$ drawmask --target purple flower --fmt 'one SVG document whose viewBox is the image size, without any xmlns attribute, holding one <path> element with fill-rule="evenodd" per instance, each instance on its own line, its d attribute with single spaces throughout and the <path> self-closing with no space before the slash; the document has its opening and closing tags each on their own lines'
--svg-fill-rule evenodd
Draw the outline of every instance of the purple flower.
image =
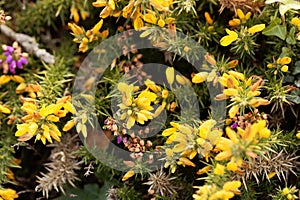
<svg viewBox="0 0 300 200">
<path fill-rule="evenodd" d="M 13 60 L 13 59 L 12 55 L 8 55 L 5 62 L 8 64 L 12 62 Z"/>
<path fill-rule="evenodd" d="M 17 62 L 17 66 L 20 70 L 21 69 L 24 67 L 22 66 L 28 64 L 28 62 L 26 58 L 22 57 L 20 57 L 20 58 Z"/>
<path fill-rule="evenodd" d="M 14 60 L 10 63 L 9 68 L 10 72 L 13 74 L 17 73 L 16 72 L 15 68 L 16 70 L 16 61 Z"/>
<path fill-rule="evenodd" d="M 232 124 L 231 127 L 233 129 L 237 128 L 238 124 L 237 122 L 236 122 Z"/>
<path fill-rule="evenodd" d="M 117 136 L 117 144 L 120 144 L 122 141 L 122 137 L 121 136 Z"/>
<path fill-rule="evenodd" d="M 14 52 L 14 48 L 11 46 L 6 46 L 7 50 L 6 48 L 6 52 L 13 53 Z"/>
</svg>

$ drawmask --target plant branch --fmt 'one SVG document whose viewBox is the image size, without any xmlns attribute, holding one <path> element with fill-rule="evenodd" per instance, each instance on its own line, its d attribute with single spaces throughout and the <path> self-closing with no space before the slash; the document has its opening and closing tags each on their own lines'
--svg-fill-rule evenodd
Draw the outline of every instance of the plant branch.
<svg viewBox="0 0 300 200">
<path fill-rule="evenodd" d="M 2 33 L 8 37 L 11 38 L 19 43 L 26 51 L 27 52 L 33 54 L 39 58 L 43 61 L 48 64 L 52 64 L 55 62 L 55 58 L 52 54 L 48 53 L 45 49 L 41 49 L 38 47 L 39 45 L 35 40 L 34 38 L 25 34 L 19 33 L 14 32 L 12 29 L 5 25 L 0 25 L 0 29 L 1 33 Z"/>
</svg>

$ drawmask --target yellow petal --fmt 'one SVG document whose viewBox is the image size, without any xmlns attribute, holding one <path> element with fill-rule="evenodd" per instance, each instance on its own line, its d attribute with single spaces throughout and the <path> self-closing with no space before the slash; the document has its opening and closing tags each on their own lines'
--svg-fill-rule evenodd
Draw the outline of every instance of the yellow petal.
<svg viewBox="0 0 300 200">
<path fill-rule="evenodd" d="M 132 177 L 135 173 L 133 170 L 129 170 L 131 171 L 125 172 L 127 173 L 123 176 L 122 181 L 125 181 Z"/>
<path fill-rule="evenodd" d="M 283 72 L 287 72 L 289 68 L 288 67 L 287 65 L 283 65 L 281 68 L 282 73 Z"/>
<path fill-rule="evenodd" d="M 207 73 L 209 72 L 200 72 L 196 74 L 195 74 L 192 79 L 192 82 L 195 83 L 201 83 L 205 81 L 209 74 Z"/>
<path fill-rule="evenodd" d="M 265 29 L 265 24 L 257 24 L 259 25 L 255 25 L 248 29 L 248 32 L 251 34 L 255 34 L 253 33 L 259 32 Z"/>
<path fill-rule="evenodd" d="M 160 27 L 164 27 L 166 23 L 165 22 L 164 20 L 160 18 L 157 23 Z"/>
<path fill-rule="evenodd" d="M 2 75 L 1 77 L 0 75 L 0 85 L 3 85 L 7 83 L 11 80 L 10 76 L 6 75 Z"/>
<path fill-rule="evenodd" d="M 144 22 L 143 22 L 142 18 L 138 17 L 134 20 L 133 26 L 134 24 L 134 29 L 137 30 L 138 30 L 144 26 Z"/>
<path fill-rule="evenodd" d="M 132 128 L 134 126 L 135 122 L 135 118 L 132 116 L 130 116 L 127 122 L 126 127 L 128 129 Z"/>
<path fill-rule="evenodd" d="M 227 182 L 223 185 L 223 189 L 227 191 L 235 190 L 239 188 L 241 186 L 241 182 L 239 181 L 229 181 Z"/>
<path fill-rule="evenodd" d="M 229 26 L 236 26 L 240 25 L 241 22 L 240 19 L 233 19 L 229 21 Z"/>
<path fill-rule="evenodd" d="M 66 101 L 63 105 L 63 108 L 69 112 L 73 114 L 75 114 L 76 111 L 74 107 L 71 103 L 70 101 Z"/>
<path fill-rule="evenodd" d="M 92 3 L 93 6 L 96 7 L 103 7 L 107 5 L 106 0 L 97 0 L 97 1 Z"/>
<path fill-rule="evenodd" d="M 241 9 L 237 9 L 237 14 L 240 19 L 243 20 L 245 19 L 245 16 L 242 10 Z"/>
<path fill-rule="evenodd" d="M 101 12 L 99 16 L 102 18 L 106 18 L 111 14 L 112 10 L 109 6 L 106 6 Z"/>
<path fill-rule="evenodd" d="M 227 46 L 231 44 L 233 42 L 238 38 L 238 34 L 236 32 L 232 31 L 231 31 L 228 29 L 226 29 L 226 31 L 228 34 L 228 35 L 221 38 L 220 43 L 222 46 Z"/>
<path fill-rule="evenodd" d="M 94 35 L 95 34 L 98 33 L 103 24 L 103 19 L 101 19 L 93 28 L 92 30 Z"/>
<path fill-rule="evenodd" d="M 225 171 L 225 166 L 221 165 L 222 164 L 217 164 L 214 170 L 214 174 L 221 175 L 223 175 Z"/>
<path fill-rule="evenodd" d="M 10 109 L 2 105 L 0 105 L 0 112 L 7 114 L 10 114 L 11 113 Z"/>
<path fill-rule="evenodd" d="M 183 157 L 181 157 L 180 159 L 179 157 L 179 162 L 183 164 L 184 165 L 195 167 L 196 165 L 187 158 Z"/>
<path fill-rule="evenodd" d="M 168 67 L 166 70 L 166 77 L 169 84 L 172 85 L 174 81 L 174 68 L 172 67 Z"/>
<path fill-rule="evenodd" d="M 156 24 L 157 19 L 155 15 L 151 13 L 147 13 L 146 15 L 145 13 L 143 20 L 144 18 L 144 21 L 152 24 Z"/>
<path fill-rule="evenodd" d="M 213 21 L 209 13 L 207 12 L 204 13 L 204 14 L 206 21 L 208 24 L 212 24 L 213 22 Z"/>
<path fill-rule="evenodd" d="M 224 89 L 223 92 L 225 95 L 230 96 L 236 96 L 238 94 L 238 90 L 233 88 L 227 88 L 229 89 Z"/>
<path fill-rule="evenodd" d="M 233 106 L 230 108 L 228 113 L 230 118 L 231 118 L 235 117 L 238 111 L 239 111 L 239 107 L 236 105 L 234 106 Z"/>
<path fill-rule="evenodd" d="M 72 120 L 68 121 L 65 125 L 64 124 L 63 131 L 67 132 L 68 131 L 72 128 L 73 128 L 75 124 L 74 120 Z"/>
</svg>

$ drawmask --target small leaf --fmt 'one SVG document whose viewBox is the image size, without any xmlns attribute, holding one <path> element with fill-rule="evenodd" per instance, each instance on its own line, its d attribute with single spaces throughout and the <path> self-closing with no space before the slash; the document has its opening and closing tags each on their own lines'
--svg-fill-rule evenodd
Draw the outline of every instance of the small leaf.
<svg viewBox="0 0 300 200">
<path fill-rule="evenodd" d="M 295 31 L 296 31 L 295 27 L 292 27 L 289 32 L 288 37 L 287 35 L 286 42 L 289 44 L 296 44 L 295 35 Z"/>
<path fill-rule="evenodd" d="M 267 36 L 276 36 L 283 40 L 285 40 L 287 34 L 287 30 L 286 26 L 282 25 L 274 25 L 272 24 L 266 28 L 265 29 L 262 33 Z"/>
<path fill-rule="evenodd" d="M 295 75 L 299 74 L 300 72 L 300 61 L 296 61 L 295 63 L 295 67 L 292 74 Z"/>
</svg>

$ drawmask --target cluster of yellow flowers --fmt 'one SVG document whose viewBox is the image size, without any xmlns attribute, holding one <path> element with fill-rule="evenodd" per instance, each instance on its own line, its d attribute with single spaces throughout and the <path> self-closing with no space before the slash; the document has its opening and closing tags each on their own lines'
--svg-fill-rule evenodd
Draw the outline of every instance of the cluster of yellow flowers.
<svg viewBox="0 0 300 200">
<path fill-rule="evenodd" d="M 100 38 L 104 39 L 108 37 L 109 33 L 108 29 L 101 32 L 100 31 L 100 30 L 103 24 L 103 20 L 101 19 L 93 28 L 87 31 L 82 27 L 81 27 L 74 23 L 68 23 L 69 28 L 70 28 L 73 33 L 72 34 L 76 37 L 72 40 L 75 41 L 73 42 L 80 43 L 79 47 L 79 51 L 82 52 L 86 52 L 88 49 L 88 43 L 90 43 L 94 41 L 98 41 L 99 37 Z"/>
<path fill-rule="evenodd" d="M 153 118 L 153 113 L 149 112 L 154 109 L 151 105 L 151 103 L 155 101 L 157 97 L 158 96 L 154 93 L 148 90 L 143 90 L 135 99 L 133 96 L 133 92 L 140 87 L 136 87 L 132 84 L 129 85 L 125 83 L 119 83 L 118 86 L 118 90 L 123 93 L 122 94 L 122 103 L 118 105 L 121 110 L 122 113 L 120 119 L 122 120 L 126 120 L 126 125 L 127 129 L 129 129 L 133 127 L 136 121 L 137 123 L 143 124 L 148 120 Z"/>
<path fill-rule="evenodd" d="M 274 69 L 274 74 L 277 74 L 279 70 L 283 72 L 288 72 L 288 64 L 292 63 L 291 62 L 291 58 L 289 57 L 280 57 L 282 58 L 278 58 L 275 62 L 267 64 L 267 67 L 273 69 Z"/>
<path fill-rule="evenodd" d="M 219 78 L 219 82 L 227 89 L 224 89 L 222 94 L 217 95 L 216 98 L 218 100 L 226 99 L 230 98 L 231 103 L 229 107 L 231 106 L 229 113 L 229 117 L 232 118 L 237 114 L 240 109 L 243 114 L 245 107 L 254 107 L 252 108 L 258 107 L 262 105 L 268 105 L 269 101 L 258 96 L 262 93 L 259 91 L 262 86 L 263 81 L 260 77 L 252 76 L 249 78 L 245 78 L 244 74 L 234 71 L 230 71 L 227 73 L 223 73 L 222 77 Z"/>
<path fill-rule="evenodd" d="M 271 132 L 266 126 L 267 121 L 263 120 L 259 120 L 259 121 L 251 125 L 247 126 L 244 130 L 237 126 L 237 133 L 229 127 L 226 127 L 226 134 L 228 138 L 222 136 L 218 141 L 216 145 L 215 151 L 220 151 L 215 157 L 215 161 L 231 161 L 227 165 L 227 169 L 231 171 L 236 171 L 242 164 L 242 160 L 244 156 L 250 157 L 255 159 L 257 155 L 256 152 L 262 149 L 259 145 L 261 141 L 265 139 L 270 137 Z"/>
<path fill-rule="evenodd" d="M 231 20 L 230 20 L 228 24 L 230 25 L 228 26 L 233 26 L 231 27 L 237 26 L 241 24 L 243 24 L 250 18 L 252 14 L 251 12 L 247 12 L 246 15 L 241 9 L 237 9 L 236 11 L 238 18 L 234 18 Z"/>
<path fill-rule="evenodd" d="M 283 196 L 287 198 L 289 200 L 293 200 L 298 199 L 297 195 L 295 194 L 298 190 L 294 185 L 292 188 L 285 187 L 283 190 L 282 188 L 282 192 L 281 190 Z"/>
<path fill-rule="evenodd" d="M 19 196 L 15 190 L 8 188 L 9 189 L 1 188 L 0 191 L 0 200 L 14 200 L 14 199 L 19 197 Z"/>
<path fill-rule="evenodd" d="M 205 185 L 199 187 L 197 186 L 194 187 L 197 188 L 196 194 L 192 195 L 195 200 L 205 200 L 203 199 L 212 200 L 220 200 L 218 199 L 226 200 L 231 198 L 234 197 L 235 194 L 240 194 L 240 190 L 238 189 L 241 185 L 241 182 L 239 181 L 227 181 L 229 182 L 225 182 L 223 186 L 218 186 L 215 184 L 209 185 L 205 184 Z"/>
<path fill-rule="evenodd" d="M 239 32 L 233 30 L 226 29 L 227 35 L 221 38 L 220 43 L 223 46 L 227 46 L 231 44 L 233 42 L 237 40 L 238 43 L 240 39 L 241 40 L 245 41 L 256 33 L 261 31 L 265 29 L 265 24 L 258 24 L 249 28 L 242 26 Z M 234 18 L 228 22 L 229 26 L 233 27 L 234 28 L 240 25 L 241 24 L 245 24 L 247 20 L 251 17 L 251 12 L 249 12 L 245 14 L 243 12 L 241 9 L 237 9 L 237 14 L 238 18 Z"/>
<path fill-rule="evenodd" d="M 152 24 L 156 24 L 161 27 L 163 27 L 167 24 L 173 23 L 175 19 L 171 17 L 169 17 L 170 9 L 174 1 L 170 0 L 163 1 L 161 0 L 151 0 L 146 2 L 140 1 L 130 0 L 128 4 L 123 8 L 121 9 L 116 6 L 116 2 L 113 0 L 106 1 L 104 0 L 98 0 L 95 2 L 93 2 L 93 6 L 98 7 L 104 7 L 101 12 L 100 15 L 101 18 L 106 18 L 109 16 L 117 17 L 121 16 L 125 18 L 129 18 L 133 21 L 133 25 L 136 30 L 141 28 L 145 26 L 145 23 Z M 153 7 L 155 11 L 152 10 Z"/>
<path fill-rule="evenodd" d="M 69 112 L 73 114 L 76 112 L 73 106 L 70 102 L 70 96 L 66 96 L 58 100 L 55 104 L 45 105 L 46 104 L 39 105 L 36 99 L 30 98 L 24 98 L 23 106 L 20 108 L 27 114 L 21 118 L 22 124 L 17 124 L 17 130 L 15 136 L 19 137 L 19 141 L 26 141 L 30 139 L 35 136 L 35 140 L 41 140 L 46 145 L 46 140 L 52 144 L 52 138 L 57 141 L 60 141 L 61 133 L 57 126 L 56 126 L 55 122 L 59 122 L 61 118 L 65 117 Z"/>
<path fill-rule="evenodd" d="M 214 120 L 208 120 L 204 122 L 197 128 L 186 124 L 181 124 L 174 122 L 170 123 L 172 127 L 164 130 L 162 133 L 163 136 L 168 137 L 167 141 L 165 142 L 166 146 L 165 153 L 166 151 L 166 160 L 165 167 L 171 167 L 171 172 L 174 173 L 176 169 L 176 165 L 186 165 L 195 167 L 195 164 L 188 159 L 192 159 L 198 154 L 202 157 L 208 158 L 215 145 L 219 139 L 222 135 L 222 132 L 214 127 L 217 122 Z M 177 163 L 177 158 L 180 160 Z M 177 156 L 173 154 L 179 154 Z M 173 145 L 171 149 L 171 144 Z"/>
</svg>

